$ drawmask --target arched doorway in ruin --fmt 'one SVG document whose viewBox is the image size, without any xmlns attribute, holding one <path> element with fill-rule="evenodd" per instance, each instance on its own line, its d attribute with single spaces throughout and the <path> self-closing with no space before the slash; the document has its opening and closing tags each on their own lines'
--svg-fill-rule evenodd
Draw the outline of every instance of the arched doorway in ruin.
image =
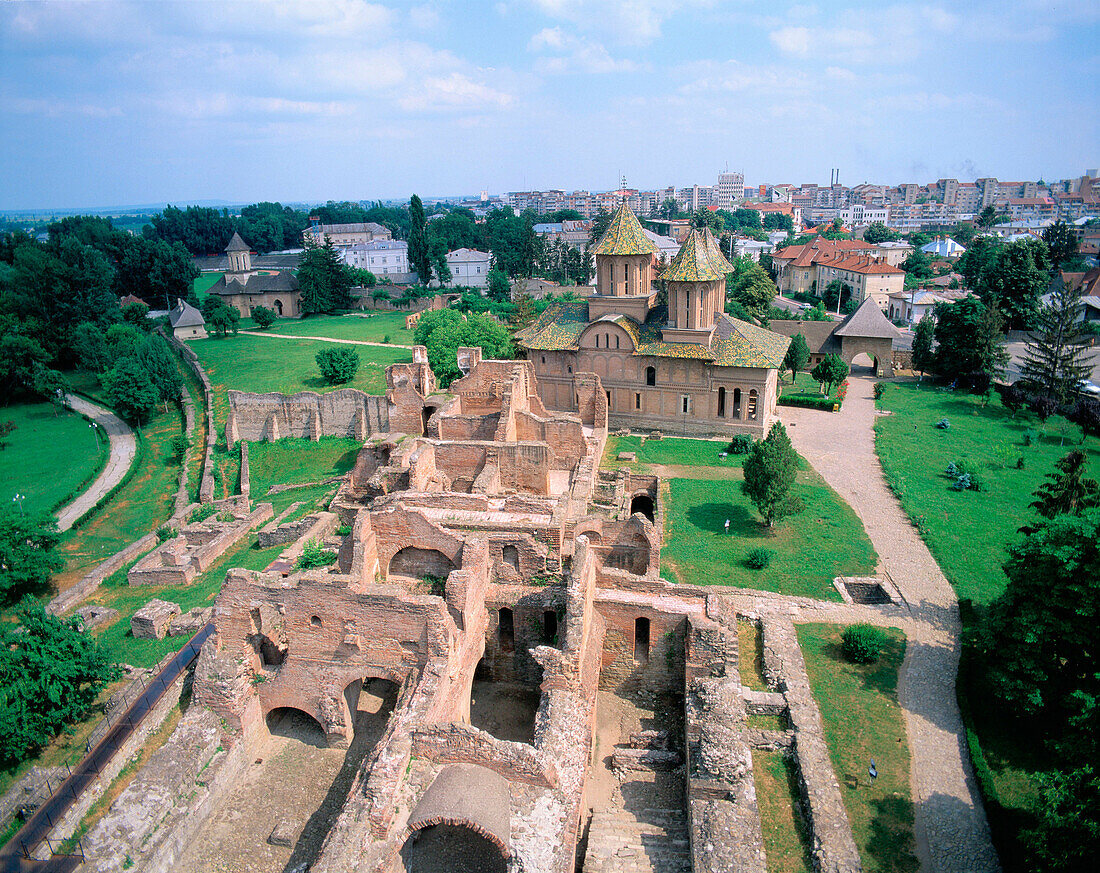
<svg viewBox="0 0 1100 873">
<path fill-rule="evenodd" d="M 433 406 L 424 406 L 421 413 L 422 421 L 422 430 L 423 434 L 427 435 L 429 421 L 432 415 L 437 411 L 437 407 Z"/>
<path fill-rule="evenodd" d="M 504 853 L 496 843 L 469 825 L 463 824 L 442 823 L 423 827 L 412 832 L 401 849 L 400 856 L 404 873 L 437 873 L 444 870 L 466 873 L 507 873 L 507 860 Z"/>
<path fill-rule="evenodd" d="M 420 578 L 428 576 L 445 579 L 455 567 L 449 558 L 440 551 L 432 549 L 424 549 L 412 546 L 407 546 L 396 553 L 391 559 L 387 572 L 387 576 L 398 575 L 414 578 Z"/>
<path fill-rule="evenodd" d="M 630 508 L 630 514 L 641 513 L 652 523 L 655 518 L 654 512 L 655 510 L 653 498 L 647 493 L 639 493 L 632 497 Z"/>
<path fill-rule="evenodd" d="M 329 743 L 323 727 L 314 715 L 296 707 L 285 706 L 272 708 L 264 718 L 269 733 L 275 736 L 293 739 L 318 748 L 327 748 Z"/>
</svg>

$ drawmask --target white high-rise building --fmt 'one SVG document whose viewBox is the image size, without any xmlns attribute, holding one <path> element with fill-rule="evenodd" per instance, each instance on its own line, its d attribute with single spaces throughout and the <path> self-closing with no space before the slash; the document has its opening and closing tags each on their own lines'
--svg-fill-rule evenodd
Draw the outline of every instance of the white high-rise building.
<svg viewBox="0 0 1100 873">
<path fill-rule="evenodd" d="M 744 176 L 740 173 L 725 172 L 718 175 L 718 181 L 716 187 L 716 201 L 719 208 L 726 209 L 731 209 L 744 198 Z"/>
</svg>

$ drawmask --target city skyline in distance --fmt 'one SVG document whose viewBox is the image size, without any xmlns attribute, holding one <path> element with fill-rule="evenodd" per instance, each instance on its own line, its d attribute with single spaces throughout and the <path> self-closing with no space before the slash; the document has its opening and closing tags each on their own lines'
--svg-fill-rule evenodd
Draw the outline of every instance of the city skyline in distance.
<svg viewBox="0 0 1100 873">
<path fill-rule="evenodd" d="M 0 97 L 8 127 L 0 148 L 5 170 L 0 197 L 2 210 L 109 208 L 117 204 L 385 199 L 551 189 L 612 191 L 623 174 L 637 188 L 713 184 L 723 167 L 745 171 L 747 183 L 826 183 L 830 168 L 841 167 L 841 184 L 923 182 L 944 178 L 1056 179 L 1077 177 L 1097 164 L 1098 121 L 1088 109 L 1100 96 L 1100 11 L 1093 2 L 1067 2 L 1053 11 L 1032 0 L 956 5 L 779 4 L 770 12 L 757 3 L 623 0 L 376 4 L 348 1 L 303 5 L 104 2 L 0 5 Z"/>
</svg>

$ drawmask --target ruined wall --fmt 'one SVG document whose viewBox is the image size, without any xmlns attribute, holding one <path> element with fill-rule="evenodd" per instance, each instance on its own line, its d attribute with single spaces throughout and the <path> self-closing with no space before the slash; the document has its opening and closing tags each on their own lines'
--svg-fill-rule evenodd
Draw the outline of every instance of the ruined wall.
<svg viewBox="0 0 1100 873">
<path fill-rule="evenodd" d="M 388 432 L 391 428 L 389 404 L 386 399 L 351 388 L 346 388 L 328 393 L 302 392 L 291 395 L 277 393 L 253 394 L 232 390 L 228 392 L 230 408 L 226 426 L 227 447 L 231 449 L 238 440 L 254 441 L 271 441 L 287 437 L 294 437 L 318 440 L 322 436 L 338 436 L 364 440 L 372 433 Z"/>
</svg>

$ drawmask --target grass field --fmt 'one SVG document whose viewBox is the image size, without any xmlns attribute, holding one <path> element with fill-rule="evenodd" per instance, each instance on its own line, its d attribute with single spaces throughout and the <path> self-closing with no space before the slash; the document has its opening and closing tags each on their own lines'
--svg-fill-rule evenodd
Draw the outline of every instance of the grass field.
<svg viewBox="0 0 1100 873">
<path fill-rule="evenodd" d="M 412 361 L 411 351 L 407 349 L 361 346 L 355 349 L 361 357 L 361 364 L 354 380 L 346 385 L 332 386 L 321 378 L 315 359 L 316 352 L 333 346 L 322 341 L 278 339 L 246 335 L 192 341 L 188 344 L 196 353 L 216 390 L 234 389 L 259 393 L 277 391 L 287 393 L 306 391 L 326 392 L 345 387 L 357 388 L 368 393 L 382 395 L 385 390 L 385 367 L 392 363 Z"/>
<path fill-rule="evenodd" d="M 622 467 L 640 470 L 652 465 L 679 466 L 701 466 L 740 469 L 745 455 L 729 455 L 724 458 L 720 456 L 726 449 L 729 441 L 677 438 L 667 437 L 659 440 L 647 439 L 634 435 L 622 437 L 608 436 L 602 466 L 606 469 L 616 469 Z M 616 456 L 621 452 L 635 452 L 637 457 L 635 462 L 618 461 Z"/>
<path fill-rule="evenodd" d="M 802 499 L 804 510 L 769 529 L 764 526 L 749 500 L 741 492 L 741 469 L 730 470 L 726 479 L 671 479 L 664 500 L 664 537 L 662 551 L 662 575 L 672 581 L 751 588 L 829 600 L 841 600 L 831 581 L 836 575 L 865 575 L 872 572 L 876 563 L 874 550 L 857 516 L 817 473 L 804 464 L 793 491 Z M 773 552 L 769 567 L 751 571 L 744 563 L 749 552 L 760 546 Z M 730 533 L 724 533 L 724 521 L 730 519 Z"/>
<path fill-rule="evenodd" d="M 11 404 L 0 409 L 0 423 L 12 422 L 16 429 L 2 440 L 6 445 L 0 449 L 0 501 L 11 504 L 14 494 L 26 495 L 21 507 L 26 514 L 51 513 L 90 485 L 107 460 L 108 442 L 106 434 L 101 432 L 98 438 L 89 423 L 77 413 L 63 410 L 51 403 Z"/>
<path fill-rule="evenodd" d="M 362 313 L 358 312 L 333 316 L 317 315 L 299 319 L 278 319 L 267 332 L 312 337 L 380 342 L 384 342 L 388 335 L 390 343 L 413 346 L 414 331 L 405 329 L 405 320 L 408 313 L 398 311 L 394 312 Z"/>
<path fill-rule="evenodd" d="M 782 376 L 779 383 L 780 396 L 792 397 L 797 396 L 811 398 L 820 398 L 824 396 L 821 391 L 821 384 L 812 378 L 808 372 L 797 372 L 794 382 L 789 381 L 789 371 L 787 371 L 785 380 Z M 839 385 L 833 384 L 827 398 L 836 400 Z"/>
<path fill-rule="evenodd" d="M 752 750 L 753 772 L 760 815 L 768 873 L 812 873 L 813 867 L 809 834 L 798 805 L 799 791 L 796 766 L 787 752 Z"/>
<path fill-rule="evenodd" d="M 352 467 L 362 443 L 350 438 L 324 437 L 316 442 L 306 439 L 284 439 L 274 443 L 254 443 L 249 445 L 249 460 L 252 498 L 254 502 L 268 500 L 265 496 L 270 486 L 278 484 L 303 484 L 317 482 L 347 473 Z"/>
<path fill-rule="evenodd" d="M 193 289 L 201 302 L 206 295 L 206 291 L 215 284 L 225 274 L 221 272 L 208 272 L 200 274 L 200 276 L 193 280 Z"/>
<path fill-rule="evenodd" d="M 865 873 L 910 873 L 920 866 L 914 854 L 913 813 L 909 777 L 909 753 L 903 716 L 897 700 L 897 679 L 905 648 L 905 637 L 899 629 L 888 629 L 889 643 L 875 664 L 857 665 L 845 661 L 840 650 L 841 627 L 824 624 L 798 625 L 797 631 L 809 678 L 821 714 L 825 736 Z M 870 760 L 874 759 L 879 776 L 873 783 L 868 777 Z"/>
<path fill-rule="evenodd" d="M 1018 413 L 1014 420 L 995 395 L 984 410 L 978 397 L 925 385 L 889 384 L 878 406 L 894 414 L 877 418 L 876 447 L 888 482 L 899 498 L 960 598 L 969 598 L 978 603 L 988 603 L 1002 591 L 1007 581 L 1001 568 L 1006 555 L 1005 546 L 1016 538 L 1018 529 L 1036 517 L 1029 505 L 1038 486 L 1054 468 L 1055 462 L 1073 449 L 1082 448 L 1089 454 L 1092 477 L 1100 476 L 1100 439 L 1092 437 L 1080 447 L 1081 430 L 1056 416 L 1047 421 L 1045 436 L 1040 435 L 1041 424 L 1028 413 Z M 963 461 L 980 472 L 982 491 L 955 492 L 944 472 L 951 461 Z M 933 426 L 945 417 L 951 426 L 943 431 Z M 1031 432 L 1035 444 L 1025 447 L 1025 434 Z M 1025 461 L 1022 470 L 1016 467 L 1019 457 Z"/>
<path fill-rule="evenodd" d="M 53 580 L 60 591 L 77 581 L 93 566 L 164 523 L 172 514 L 179 469 L 171 453 L 171 440 L 183 432 L 182 416 L 178 409 L 170 407 L 169 413 L 161 412 L 141 429 L 138 465 L 130 479 L 111 499 L 105 508 L 80 527 L 64 534 L 58 550 L 65 563 L 65 569 Z"/>
</svg>

